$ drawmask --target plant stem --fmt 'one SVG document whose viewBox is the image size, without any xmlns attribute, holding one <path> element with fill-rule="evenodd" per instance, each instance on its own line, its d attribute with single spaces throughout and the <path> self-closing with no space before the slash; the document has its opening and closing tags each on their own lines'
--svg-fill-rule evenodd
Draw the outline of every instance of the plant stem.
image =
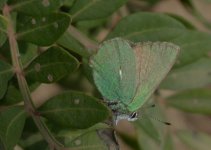
<svg viewBox="0 0 211 150">
<path fill-rule="evenodd" d="M 48 129 L 45 123 L 42 121 L 40 116 L 36 114 L 36 109 L 34 105 L 32 100 L 30 91 L 26 80 L 24 75 L 23 70 L 22 64 L 20 60 L 20 58 L 18 46 L 16 39 L 12 20 L 10 14 L 10 7 L 7 5 L 5 5 L 3 9 L 3 13 L 6 18 L 8 19 L 8 23 L 7 32 L 9 40 L 11 54 L 13 67 L 16 74 L 20 90 L 23 96 L 24 101 L 25 109 L 30 115 L 33 119 L 40 132 L 49 145 L 52 150 L 56 149 L 59 150 L 63 149 L 62 144 L 61 146 Z"/>
<path fill-rule="evenodd" d="M 98 44 L 95 42 L 91 40 L 82 33 L 77 29 L 71 25 L 70 25 L 68 29 L 68 32 L 83 45 L 91 55 L 94 51 L 95 53 L 98 47 Z"/>
</svg>

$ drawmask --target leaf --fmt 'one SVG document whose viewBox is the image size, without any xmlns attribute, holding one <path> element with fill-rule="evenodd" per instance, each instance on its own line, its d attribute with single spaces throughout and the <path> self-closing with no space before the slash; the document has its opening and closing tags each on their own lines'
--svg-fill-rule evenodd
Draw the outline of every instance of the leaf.
<svg viewBox="0 0 211 150">
<path fill-rule="evenodd" d="M 44 116 L 51 121 L 55 122 L 57 124 L 65 127 L 83 129 L 83 128 L 87 128 L 91 126 L 108 118 L 109 114 L 109 110 L 95 98 L 84 94 L 79 92 L 69 91 L 54 97 L 48 100 L 39 110 L 40 110 L 40 114 Z"/>
<path fill-rule="evenodd" d="M 8 5 L 10 6 L 12 11 L 15 11 L 30 15 L 34 16 L 38 15 L 40 16 L 48 14 L 54 12 L 58 11 L 60 6 L 62 5 L 61 0 L 8 0 Z"/>
<path fill-rule="evenodd" d="M 187 19 L 183 17 L 178 15 L 174 14 L 167 13 L 167 15 L 175 19 L 180 22 L 188 29 L 193 29 L 191 30 L 195 29 L 197 28 L 192 24 L 192 23 L 187 20 L 185 20 Z"/>
<path fill-rule="evenodd" d="M 0 3 L 0 10 L 2 10 L 7 1 L 8 0 L 1 0 Z"/>
<path fill-rule="evenodd" d="M 28 79 L 41 82 L 48 83 L 55 82 L 57 81 L 66 75 L 74 71 L 78 68 L 79 64 L 76 58 L 75 58 L 71 55 L 61 48 L 55 46 L 48 49 L 32 61 L 30 65 L 26 68 L 25 73 Z"/>
<path fill-rule="evenodd" d="M 131 40 L 135 42 L 146 41 L 170 41 L 168 40 L 173 39 L 176 37 L 180 36 L 186 29 L 184 25 L 176 20 L 166 15 L 162 14 L 150 13 L 145 13 L 141 12 L 139 13 L 135 13 L 122 19 L 116 26 L 112 32 L 107 36 L 107 40 L 116 37 L 120 37 Z"/>
<path fill-rule="evenodd" d="M 115 11 L 119 8 L 128 1 L 126 0 L 115 0 L 117 1 L 109 0 L 77 0 L 72 7 L 70 11 L 70 13 L 72 16 L 73 21 L 90 20 L 91 20 L 108 17 L 109 16 Z"/>
<path fill-rule="evenodd" d="M 0 16 L 0 36 L 1 34 L 0 39 L 0 47 L 3 45 L 6 40 L 7 36 L 6 37 L 7 29 L 7 21 L 5 17 L 1 15 Z"/>
<path fill-rule="evenodd" d="M 210 46 L 211 48 L 211 34 L 195 31 L 187 31 L 189 32 L 185 32 L 176 38 L 170 41 L 180 46 L 181 49 L 179 57 L 176 64 L 175 63 L 175 68 L 182 67 L 189 64 L 193 63 L 203 57 L 208 57 L 209 53 L 210 52 L 211 52 Z"/>
<path fill-rule="evenodd" d="M 0 60 L 0 98 L 1 100 L 7 90 L 7 85 L 9 80 L 12 78 L 13 74 L 13 70 L 12 66 Z"/>
<path fill-rule="evenodd" d="M 22 14 L 18 16 L 17 33 L 17 39 L 43 46 L 47 46 L 53 44 L 65 31 L 68 27 L 70 22 L 70 18 L 68 15 L 61 13 L 54 13 L 44 16 L 35 16 L 37 17 L 27 16 Z"/>
<path fill-rule="evenodd" d="M 104 129 L 109 128 L 107 125 L 103 124 L 98 124 L 90 128 L 83 130 L 65 130 L 61 131 L 58 135 L 59 138 L 60 136 L 60 139 L 63 139 L 64 143 L 65 146 L 72 149 L 83 149 L 87 150 L 100 149 L 100 150 L 102 149 L 106 150 L 108 149 L 106 144 L 99 138 L 97 131 L 100 130 Z"/>
<path fill-rule="evenodd" d="M 136 132 L 138 136 L 138 140 L 139 144 L 142 149 L 143 150 L 154 150 L 159 149 L 159 145 L 157 144 L 156 143 L 153 139 L 148 136 L 141 128 L 136 128 Z"/>
<path fill-rule="evenodd" d="M 36 45 L 29 43 L 23 42 L 19 42 L 18 44 L 19 48 L 20 58 L 22 63 L 24 67 L 28 65 L 29 65 L 29 64 L 38 54 L 38 47 Z"/>
<path fill-rule="evenodd" d="M 210 51 L 211 44 L 210 42 L 211 38 L 211 34 L 195 31 L 187 30 L 184 25 L 180 22 L 173 18 L 163 14 L 147 13 L 136 13 L 127 17 L 126 17 L 119 22 L 112 32 L 108 35 L 107 39 L 116 37 L 120 37 L 131 40 L 136 42 L 145 41 L 165 41 L 174 43 L 181 48 L 177 63 L 175 64 L 175 68 L 181 67 L 188 64 L 192 63 L 197 60 L 203 57 L 206 57 Z"/>
<path fill-rule="evenodd" d="M 26 138 L 22 138 L 19 142 L 18 144 L 25 150 L 36 150 L 38 149 L 43 150 L 47 150 L 48 146 L 47 142 L 43 139 L 42 135 L 38 132 L 34 134 L 33 134 Z"/>
<path fill-rule="evenodd" d="M 164 144 L 162 146 L 162 150 L 174 150 L 174 147 L 172 138 L 168 132 L 164 139 Z"/>
<path fill-rule="evenodd" d="M 152 138 L 154 141 L 159 143 L 160 141 L 160 137 L 159 133 L 152 122 L 151 121 L 148 117 L 146 117 L 142 119 L 138 119 L 138 121 L 134 122 L 137 127 L 141 127 L 148 136 Z"/>
<path fill-rule="evenodd" d="M 10 105 L 15 104 L 19 102 L 23 101 L 23 98 L 21 93 L 20 92 L 14 85 L 10 84 L 9 85 L 7 91 L 4 96 L 0 102 L 0 104 L 6 105 Z"/>
<path fill-rule="evenodd" d="M 167 98 L 166 103 L 171 106 L 182 110 L 185 111 L 195 113 L 205 114 L 210 115 L 211 113 L 211 89 L 191 89 L 193 90 L 188 90 L 180 92 Z"/>
<path fill-rule="evenodd" d="M 165 89 L 180 90 L 191 89 L 195 88 L 199 88 L 207 86 L 211 84 L 211 59 L 207 58 L 204 58 L 199 60 L 194 63 L 190 64 L 180 68 L 172 70 L 165 80 L 162 83 L 160 87 Z"/>
<path fill-rule="evenodd" d="M 181 130 L 183 131 L 179 131 L 178 130 L 177 135 L 181 141 L 185 144 L 192 150 L 209 150 L 211 146 L 211 136 L 208 134 L 200 132 L 193 132 L 186 130 Z"/>
<path fill-rule="evenodd" d="M 23 107 L 17 106 L 13 107 L 10 107 L 7 109 L 0 112 L 0 123 L 1 121 L 0 128 L 0 140 L 2 143 L 4 148 L 2 149 L 11 150 L 12 150 L 15 145 L 16 145 L 19 140 L 19 139 L 21 136 L 24 125 L 25 120 L 26 116 L 25 112 L 23 109 Z"/>
<path fill-rule="evenodd" d="M 142 150 L 142 149 L 139 144 L 138 139 L 135 137 L 130 136 L 124 133 L 118 132 L 117 134 L 125 144 L 126 144 L 131 148 L 135 150 Z"/>
<path fill-rule="evenodd" d="M 92 149 L 101 150 L 108 150 L 108 148 L 106 144 L 101 140 L 100 139 L 98 136 L 99 135 L 95 132 L 88 132 L 90 133 L 86 133 L 86 134 L 79 137 L 78 137 L 72 141 L 65 144 L 68 147 L 73 149 L 88 150 L 94 150 Z"/>
<path fill-rule="evenodd" d="M 88 31 L 92 29 L 96 29 L 98 26 L 99 28 L 103 26 L 107 23 L 108 19 L 109 18 L 99 18 L 101 19 L 89 20 L 85 20 L 77 22 L 76 27 L 80 30 L 84 31 L 88 30 Z"/>
<path fill-rule="evenodd" d="M 68 31 L 66 31 L 59 39 L 57 42 L 59 45 L 65 48 L 78 54 L 83 57 L 88 57 L 89 55 L 88 51 L 74 38 L 72 37 L 70 32 Z"/>
<path fill-rule="evenodd" d="M 74 3 L 76 0 L 63 0 L 63 5 L 69 7 L 71 7 Z"/>
<path fill-rule="evenodd" d="M 5 17 L 1 15 L 0 16 L 0 32 L 8 33 L 7 32 L 7 21 Z"/>
</svg>

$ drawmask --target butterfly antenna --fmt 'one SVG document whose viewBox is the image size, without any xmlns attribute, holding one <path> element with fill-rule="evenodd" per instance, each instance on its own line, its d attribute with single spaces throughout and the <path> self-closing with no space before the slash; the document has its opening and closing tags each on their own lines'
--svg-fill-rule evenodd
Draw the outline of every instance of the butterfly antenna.
<svg viewBox="0 0 211 150">
<path fill-rule="evenodd" d="M 168 122 L 162 120 L 150 115 L 146 115 L 145 113 L 146 116 L 161 123 L 165 125 L 166 125 L 170 126 L 171 124 L 172 123 Z"/>
<path fill-rule="evenodd" d="M 142 110 L 149 109 L 149 108 L 153 108 L 157 105 L 153 104 L 150 104 L 152 105 L 149 105 L 141 107 Z"/>
</svg>

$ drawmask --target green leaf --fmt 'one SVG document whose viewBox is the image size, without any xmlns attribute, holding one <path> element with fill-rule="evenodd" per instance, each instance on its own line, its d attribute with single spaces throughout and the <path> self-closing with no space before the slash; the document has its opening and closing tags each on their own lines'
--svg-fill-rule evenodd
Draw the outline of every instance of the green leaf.
<svg viewBox="0 0 211 150">
<path fill-rule="evenodd" d="M 85 20 L 77 22 L 76 26 L 79 30 L 86 31 L 86 30 L 90 31 L 92 29 L 96 29 L 98 26 L 99 28 L 103 26 L 108 22 L 108 18 L 99 18 L 101 19 L 89 20 Z"/>
<path fill-rule="evenodd" d="M 191 31 L 187 32 L 184 32 L 183 34 L 172 40 L 170 41 L 180 46 L 181 49 L 178 60 L 175 65 L 176 68 L 185 66 L 186 65 L 193 63 L 203 57 L 207 57 L 211 51 L 210 46 L 211 48 L 211 34 L 195 31 Z"/>
<path fill-rule="evenodd" d="M 34 16 L 36 15 L 40 15 L 38 16 L 49 14 L 49 13 L 58 11 L 60 6 L 62 5 L 61 0 L 8 0 L 8 5 L 11 7 L 12 11 L 15 11 L 23 13 Z"/>
<path fill-rule="evenodd" d="M 139 144 L 142 149 L 143 150 L 154 150 L 159 149 L 159 145 L 157 144 L 156 144 L 155 140 L 154 140 L 147 135 L 141 128 L 136 128 L 136 132 L 138 136 L 138 140 Z"/>
<path fill-rule="evenodd" d="M 188 29 L 196 29 L 196 28 L 192 23 L 187 20 L 185 20 L 187 19 L 182 16 L 177 15 L 175 14 L 171 14 L 167 13 L 168 16 L 172 17 L 180 22 Z"/>
<path fill-rule="evenodd" d="M 1 101 L 0 100 L 0 104 L 6 105 L 10 105 L 15 104 L 19 102 L 23 101 L 23 99 L 22 95 L 18 89 L 13 85 L 11 84 L 9 84 L 7 91 L 5 94 L 5 95 Z"/>
<path fill-rule="evenodd" d="M 7 36 L 6 37 L 7 29 L 7 21 L 5 17 L 1 15 L 0 16 L 0 36 L 1 34 L 0 39 L 0 47 L 3 45 L 6 40 Z"/>
<path fill-rule="evenodd" d="M 205 133 L 199 132 L 193 132 L 186 130 L 181 130 L 183 131 L 179 131 L 178 130 L 177 135 L 181 141 L 185 144 L 192 150 L 210 150 L 211 144 L 211 135 Z"/>
<path fill-rule="evenodd" d="M 194 113 L 198 113 L 210 115 L 211 113 L 211 89 L 193 89 L 191 90 L 183 91 L 171 96 L 167 98 L 166 103 L 171 106 L 182 110 L 185 111 Z"/>
<path fill-rule="evenodd" d="M 147 135 L 156 141 L 154 142 L 158 142 L 159 143 L 160 141 L 160 137 L 159 133 L 152 122 L 151 121 L 148 117 L 146 117 L 142 119 L 137 119 L 139 120 L 135 122 L 135 123 L 137 127 L 141 127 Z"/>
<path fill-rule="evenodd" d="M 0 3 L 0 10 L 2 10 L 7 1 L 8 0 L 1 0 Z"/>
<path fill-rule="evenodd" d="M 7 32 L 7 21 L 5 17 L 1 15 L 0 16 L 0 32 L 8 33 Z"/>
<path fill-rule="evenodd" d="M 131 148 L 135 150 L 142 150 L 142 149 L 139 144 L 137 137 L 130 136 L 124 133 L 118 132 L 117 133 L 117 134 L 125 144 L 126 144 Z"/>
<path fill-rule="evenodd" d="M 38 54 L 38 47 L 36 45 L 29 43 L 23 42 L 19 42 L 18 44 L 19 48 L 20 58 L 22 63 L 24 67 L 28 65 L 29 65 L 29 64 Z"/>
<path fill-rule="evenodd" d="M 186 29 L 184 25 L 176 20 L 168 16 L 163 14 L 151 13 L 146 13 L 140 12 L 142 13 L 136 13 L 126 17 L 121 20 L 116 26 L 112 32 L 108 35 L 107 39 L 110 39 L 116 37 L 120 37 L 131 40 L 135 42 L 146 41 L 170 41 L 168 40 L 173 39 L 176 37 L 180 36 L 185 30 Z"/>
<path fill-rule="evenodd" d="M 63 0 L 63 5 L 66 6 L 71 7 L 74 3 L 76 0 Z"/>
<path fill-rule="evenodd" d="M 128 1 L 126 0 L 114 0 L 116 1 L 110 0 L 77 0 L 72 7 L 70 11 L 71 16 L 72 14 L 73 21 L 90 20 L 91 20 L 108 17 L 109 16 L 115 11 L 119 8 Z"/>
<path fill-rule="evenodd" d="M 109 128 L 107 125 L 103 124 L 98 124 L 90 128 L 83 130 L 64 130 L 59 133 L 58 136 L 61 139 L 63 139 L 64 143 L 65 146 L 74 149 L 79 149 L 94 150 L 92 149 L 106 150 L 108 149 L 106 145 L 99 137 L 97 131 L 100 130 L 104 129 Z"/>
<path fill-rule="evenodd" d="M 174 43 L 181 48 L 177 63 L 176 62 L 175 67 L 181 67 L 188 64 L 192 63 L 197 60 L 203 57 L 207 56 L 211 46 L 211 34 L 195 31 L 191 31 L 186 29 L 184 25 L 180 22 L 173 18 L 163 14 L 147 13 L 136 13 L 121 20 L 114 29 L 108 36 L 107 38 L 122 37 L 136 42 L 145 41 L 165 41 Z"/>
<path fill-rule="evenodd" d="M 198 88 L 210 85 L 211 83 L 211 59 L 207 58 L 203 58 L 193 63 L 177 69 L 172 70 L 172 71 L 163 82 L 162 81 L 161 88 L 167 89 L 178 90 L 182 90 L 189 89 Z"/>
<path fill-rule="evenodd" d="M 59 45 L 65 48 L 78 54 L 83 57 L 88 57 L 89 55 L 88 51 L 74 38 L 72 37 L 70 32 L 68 31 L 66 31 L 59 39 L 57 42 Z"/>
<path fill-rule="evenodd" d="M 23 107 L 17 106 L 13 107 L 10 107 L 7 109 L 0 112 L 0 140 L 2 143 L 4 148 L 2 149 L 11 150 L 12 150 L 15 145 L 16 145 L 19 140 L 19 139 L 21 136 L 25 121 L 26 115 L 24 109 L 23 111 Z"/>
<path fill-rule="evenodd" d="M 9 80 L 12 78 L 13 74 L 13 70 L 12 66 L 0 60 L 0 99 L 2 98 L 7 90 L 7 85 Z"/>
<path fill-rule="evenodd" d="M 66 75 L 74 71 L 78 68 L 79 64 L 79 62 L 71 55 L 67 52 L 61 48 L 57 47 L 51 47 L 41 54 L 31 62 L 29 66 L 26 68 L 25 73 L 27 78 L 31 80 L 36 81 L 47 83 L 55 82 L 57 81 Z"/>
<path fill-rule="evenodd" d="M 68 27 L 70 22 L 70 18 L 68 15 L 61 13 L 54 13 L 44 16 L 35 16 L 37 17 L 27 16 L 22 14 L 18 16 L 17 33 L 17 39 L 33 43 L 39 45 L 43 46 L 47 46 L 53 44 L 65 31 Z"/>
<path fill-rule="evenodd" d="M 48 119 L 54 122 L 59 125 L 71 128 L 87 128 L 91 126 L 108 118 L 109 114 L 109 110 L 101 103 L 95 98 L 84 94 L 79 92 L 69 91 L 54 97 L 50 99 L 39 109 L 40 113 Z"/>
<path fill-rule="evenodd" d="M 47 142 L 43 139 L 42 135 L 38 132 L 38 133 L 30 135 L 29 137 L 23 139 L 23 138 L 20 140 L 18 144 L 25 150 L 38 150 L 36 149 L 45 150 L 49 150 L 48 147 L 48 146 Z"/>
<path fill-rule="evenodd" d="M 162 150 L 174 150 L 174 147 L 172 138 L 168 132 L 164 139 L 164 142 L 162 146 Z"/>
<path fill-rule="evenodd" d="M 101 150 L 108 150 L 108 148 L 106 144 L 104 143 L 103 142 L 99 137 L 97 133 L 98 132 L 90 132 L 88 133 L 87 133 L 79 137 L 78 137 L 72 141 L 65 144 L 65 146 L 66 146 L 73 149 L 88 150 L 94 150 L 92 149 Z"/>
</svg>

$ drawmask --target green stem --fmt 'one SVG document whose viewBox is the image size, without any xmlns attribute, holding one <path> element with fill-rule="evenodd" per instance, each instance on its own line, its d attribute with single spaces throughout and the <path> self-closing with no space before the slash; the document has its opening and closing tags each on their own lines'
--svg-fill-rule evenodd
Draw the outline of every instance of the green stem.
<svg viewBox="0 0 211 150">
<path fill-rule="evenodd" d="M 91 40 L 82 33 L 77 29 L 73 26 L 71 24 L 68 29 L 68 32 L 77 40 L 87 49 L 90 54 L 93 54 L 91 53 L 96 52 L 97 48 L 98 48 L 98 44 L 95 42 Z"/>
<path fill-rule="evenodd" d="M 20 58 L 18 46 L 16 39 L 14 30 L 13 25 L 10 14 L 10 7 L 7 5 L 5 5 L 3 9 L 3 13 L 6 18 L 7 16 L 8 22 L 7 33 L 8 35 L 10 47 L 11 54 L 13 67 L 16 74 L 20 90 L 23 96 L 24 101 L 25 109 L 30 115 L 33 119 L 40 132 L 49 145 L 52 150 L 56 149 L 59 150 L 64 149 L 58 142 L 51 133 L 48 129 L 45 123 L 42 121 L 40 116 L 36 114 L 36 109 L 34 105 L 32 100 L 30 91 L 26 80 L 24 75 L 23 70 L 22 64 L 20 60 Z"/>
</svg>

